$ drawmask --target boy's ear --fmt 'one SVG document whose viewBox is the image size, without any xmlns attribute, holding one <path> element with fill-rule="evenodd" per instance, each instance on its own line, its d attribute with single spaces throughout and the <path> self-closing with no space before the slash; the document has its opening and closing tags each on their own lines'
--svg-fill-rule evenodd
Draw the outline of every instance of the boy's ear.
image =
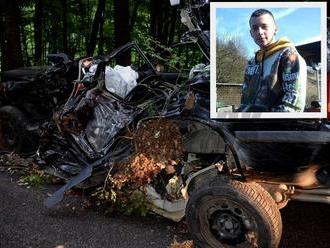
<svg viewBox="0 0 330 248">
<path fill-rule="evenodd" d="M 278 32 L 279 31 L 278 26 L 275 26 L 275 30 L 274 34 L 275 36 Z"/>
</svg>

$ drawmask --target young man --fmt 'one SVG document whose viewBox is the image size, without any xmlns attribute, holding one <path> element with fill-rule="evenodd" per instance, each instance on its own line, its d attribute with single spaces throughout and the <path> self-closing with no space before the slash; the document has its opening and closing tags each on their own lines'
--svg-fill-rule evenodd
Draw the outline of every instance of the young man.
<svg viewBox="0 0 330 248">
<path fill-rule="evenodd" d="M 260 49 L 256 54 L 254 59 L 250 60 L 246 67 L 240 107 L 235 111 L 240 112 L 300 112 L 304 111 L 306 94 L 307 68 L 304 60 L 297 51 L 292 43 L 288 40 L 284 38 L 276 40 L 275 36 L 278 30 L 274 17 L 270 11 L 263 9 L 258 9 L 252 13 L 249 23 L 250 25 L 250 33 L 253 39 Z"/>
</svg>

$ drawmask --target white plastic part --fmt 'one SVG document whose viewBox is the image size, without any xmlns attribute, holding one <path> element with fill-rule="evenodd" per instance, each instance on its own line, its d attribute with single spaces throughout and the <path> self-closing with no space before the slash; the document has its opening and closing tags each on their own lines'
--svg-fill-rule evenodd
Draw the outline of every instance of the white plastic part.
<svg viewBox="0 0 330 248">
<path fill-rule="evenodd" d="M 178 200 L 167 200 L 162 198 L 150 184 L 146 188 L 146 195 L 147 201 L 151 204 L 151 208 L 154 212 L 172 220 L 178 222 L 183 219 L 183 218 L 185 214 L 186 201 L 182 198 Z"/>
<path fill-rule="evenodd" d="M 171 7 L 172 6 L 179 5 L 180 4 L 180 0 L 170 0 Z"/>
<path fill-rule="evenodd" d="M 138 73 L 135 71 L 129 66 L 123 67 L 125 66 L 116 65 L 113 69 L 109 66 L 106 67 L 105 76 L 105 86 L 108 91 L 116 94 L 123 98 L 135 87 L 137 83 L 136 81 L 138 78 Z"/>
</svg>

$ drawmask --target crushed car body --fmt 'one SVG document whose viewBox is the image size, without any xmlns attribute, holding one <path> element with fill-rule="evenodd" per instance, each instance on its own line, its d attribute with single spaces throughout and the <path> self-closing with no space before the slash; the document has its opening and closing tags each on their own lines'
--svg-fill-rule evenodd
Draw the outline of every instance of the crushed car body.
<svg viewBox="0 0 330 248">
<path fill-rule="evenodd" d="M 52 63 L 50 66 L 38 67 L 21 68 L 1 73 L 2 79 L 0 86 L 0 140 L 2 141 L 0 145 L 0 150 L 15 151 L 22 154 L 32 153 L 36 151 L 39 137 L 38 130 L 44 123 L 50 120 L 54 111 L 66 101 L 72 89 L 71 81 L 77 77 L 77 69 L 76 62 L 63 53 L 57 54 L 48 54 L 48 60 Z"/>
<path fill-rule="evenodd" d="M 208 16 L 205 18 L 209 5 L 208 1 L 181 1 L 183 19 L 190 31 L 184 35 L 183 40 L 197 42 L 207 62 L 196 64 L 188 74 L 159 72 L 135 42 L 126 44 L 108 55 L 80 60 L 77 79 L 73 81 L 73 89 L 63 106 L 54 113 L 52 121 L 42 126 L 41 135 L 36 161 L 40 167 L 49 173 L 65 179 L 67 183 L 45 201 L 46 207 L 51 207 L 60 202 L 67 190 L 78 185 L 101 185 L 113 195 L 126 201 L 138 191 L 146 197 L 149 207 L 155 212 L 175 221 L 186 217 L 189 229 L 197 245 L 201 247 L 279 247 L 282 225 L 279 209 L 285 206 L 290 199 L 329 203 L 329 147 L 330 141 L 328 120 L 276 119 L 224 120 L 210 119 L 210 81 Z M 140 55 L 139 64 L 116 64 L 116 57 L 133 49 Z M 306 185 L 306 178 L 312 178 Z"/>
<path fill-rule="evenodd" d="M 75 174 L 74 181 L 79 183 L 91 175 L 91 169 L 96 170 L 101 168 L 110 170 L 114 163 L 126 158 L 134 151 L 131 134 L 136 128 L 140 120 L 150 117 L 161 116 L 172 116 L 181 112 L 183 99 L 182 86 L 174 84 L 181 75 L 165 74 L 157 73 L 140 49 L 135 43 L 130 43 L 115 51 L 113 55 L 96 60 L 97 68 L 92 76 L 89 71 L 81 74 L 81 80 L 76 80 L 73 92 L 62 109 L 54 115 L 53 131 L 49 132 L 49 126 L 40 140 L 42 144 L 38 150 L 39 162 L 49 165 L 51 164 L 55 174 L 68 178 Z M 110 87 L 114 88 L 119 81 L 113 80 L 113 86 L 106 82 L 108 68 L 106 64 L 118 54 L 128 49 L 136 49 L 146 59 L 143 72 L 145 76 L 139 80 L 135 87 L 131 88 L 124 97 L 117 95 L 118 91 L 108 91 Z M 80 68 L 81 72 L 85 68 Z M 169 80 L 164 80 L 168 76 Z"/>
</svg>

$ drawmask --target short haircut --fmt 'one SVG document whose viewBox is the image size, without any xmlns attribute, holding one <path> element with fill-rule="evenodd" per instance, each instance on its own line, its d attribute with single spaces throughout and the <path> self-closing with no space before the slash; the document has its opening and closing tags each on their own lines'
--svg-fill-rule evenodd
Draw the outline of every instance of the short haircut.
<svg viewBox="0 0 330 248">
<path fill-rule="evenodd" d="M 263 9 L 258 9 L 256 10 L 251 14 L 250 19 L 253 17 L 258 17 L 265 14 L 269 14 L 272 18 L 274 21 L 275 24 L 275 19 L 273 15 L 269 10 Z"/>
</svg>

